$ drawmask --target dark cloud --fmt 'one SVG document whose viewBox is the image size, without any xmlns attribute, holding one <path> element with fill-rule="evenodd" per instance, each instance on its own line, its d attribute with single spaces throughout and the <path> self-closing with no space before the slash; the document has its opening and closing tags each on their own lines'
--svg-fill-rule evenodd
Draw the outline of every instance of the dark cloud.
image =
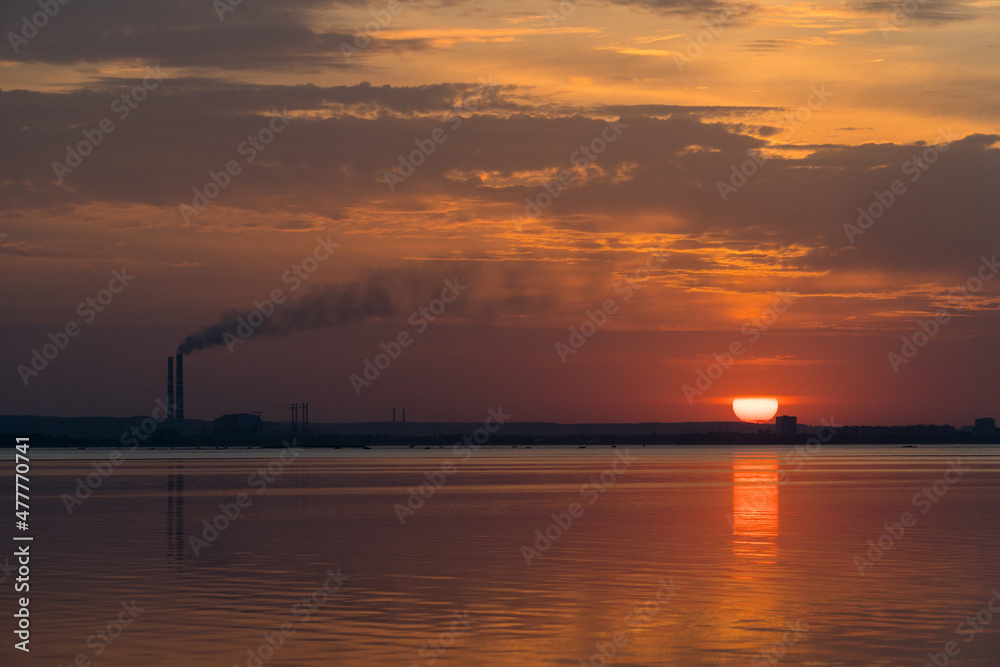
<svg viewBox="0 0 1000 667">
<path fill-rule="evenodd" d="M 127 60 L 139 60 L 171 67 L 242 69 L 301 69 L 350 66 L 351 60 L 344 56 L 341 44 L 355 45 L 353 30 L 356 26 L 346 23 L 338 29 L 318 30 L 309 24 L 316 10 L 352 5 L 365 6 L 359 2 L 316 0 L 282 0 L 278 2 L 244 2 L 220 18 L 212 2 L 205 0 L 105 0 L 97 3 L 77 1 L 59 5 L 59 10 L 27 43 L 7 44 L 0 51 L 0 61 L 66 64 Z M 31 17 L 39 11 L 37 0 L 11 0 L 0 3 L 0 26 L 6 36 L 9 31 L 21 35 L 24 17 Z M 359 57 L 379 51 L 416 49 L 424 46 L 420 40 L 386 40 L 377 38 L 352 55 Z"/>
<path fill-rule="evenodd" d="M 759 52 L 770 52 L 782 50 L 793 47 L 799 44 L 798 40 L 788 39 L 758 39 L 746 43 L 744 46 L 747 50 Z"/>
<path fill-rule="evenodd" d="M 899 16 L 906 19 L 931 23 L 939 23 L 968 20 L 975 18 L 977 14 L 975 7 L 966 2 L 950 0 L 913 0 L 905 4 L 902 0 L 865 0 L 854 5 L 858 10 L 869 13 L 891 16 Z M 912 6 L 913 10 L 908 9 Z"/>
<path fill-rule="evenodd" d="M 338 9 L 372 9 L 371 4 L 362 0 L 288 0 L 240 3 L 231 11 L 220 12 L 211 0 L 111 0 L 58 4 L 59 10 L 36 31 L 30 24 L 31 17 L 40 11 L 37 0 L 10 0 L 0 4 L 0 28 L 5 33 L 21 34 L 28 16 L 27 42 L 15 39 L 0 50 L 0 62 L 66 64 L 97 63 L 113 61 L 140 61 L 172 68 L 205 68 L 230 70 L 317 71 L 326 68 L 349 68 L 377 53 L 433 49 L 431 41 L 417 38 L 385 39 L 396 28 L 391 17 L 375 30 L 366 31 L 363 25 L 372 21 L 368 15 L 357 24 L 345 14 L 342 20 L 336 19 Z M 613 3 L 664 14 L 703 15 L 718 21 L 733 22 L 753 11 L 753 4 L 723 0 L 609 0 Z M 464 1 L 424 3 L 423 9 L 447 10 Z M 314 19 L 323 11 L 323 27 Z"/>
<path fill-rule="evenodd" d="M 238 85 L 191 79 L 164 81 L 122 121 L 115 101 L 138 81 L 101 81 L 96 87 L 63 94 L 16 91 L 0 92 L 0 126 L 5 127 L 4 151 L 0 158 L 0 173 L 16 181 L 0 183 L 8 208 L 32 207 L 36 194 L 45 196 L 50 207 L 99 201 L 137 202 L 160 205 L 190 197 L 191 188 L 201 186 L 209 170 L 217 170 L 230 159 L 241 159 L 237 146 L 266 126 L 275 109 L 293 112 L 332 111 L 359 106 L 374 110 L 376 118 L 296 119 L 288 132 L 266 149 L 271 166 L 283 165 L 285 175 L 304 183 L 320 182 L 339 171 L 339 164 L 353 164 L 366 173 L 365 183 L 372 181 L 377 170 L 397 150 L 406 150 L 403 133 L 440 124 L 464 100 L 481 98 L 481 84 L 441 84 L 408 88 L 377 87 L 366 84 L 339 87 Z M 103 118 L 111 119 L 116 128 L 102 139 L 100 146 L 58 184 L 52 162 L 66 163 L 67 146 L 78 146 L 85 129 L 93 132 Z M 234 183 L 235 192 L 249 186 L 259 191 L 258 176 L 274 185 L 285 180 L 259 162 L 248 166 L 246 184 Z M 498 91 L 492 100 L 481 100 L 481 108 L 509 106 Z M 394 114 L 432 114 L 431 121 L 393 119 Z M 397 127 L 398 138 L 381 131 Z"/>
<path fill-rule="evenodd" d="M 693 105 L 688 106 L 680 105 L 642 104 L 640 105 L 609 105 L 598 107 L 592 110 L 592 115 L 620 115 L 624 114 L 633 115 L 656 116 L 682 115 L 709 118 L 724 116 L 728 117 L 744 115 L 752 115 L 781 108 L 770 106 L 729 106 L 713 105 L 709 106 Z"/>
<path fill-rule="evenodd" d="M 222 85 L 202 80 L 167 80 L 59 185 L 51 166 L 108 112 L 117 82 L 104 80 L 96 88 L 61 94 L 16 91 L 0 93 L 0 137 L 0 193 L 8 210 L 49 210 L 93 203 L 142 204 L 175 211 L 231 159 L 241 159 L 236 146 L 269 123 L 268 109 L 287 107 L 290 113 L 340 110 L 334 117 L 299 117 L 211 203 L 197 223 L 227 210 L 263 215 L 301 229 L 303 216 L 337 220 L 347 226 L 384 225 L 382 209 L 397 210 L 393 226 L 465 224 L 478 217 L 508 219 L 541 193 L 546 178 L 571 166 L 575 151 L 600 137 L 606 121 L 584 114 L 552 116 L 547 108 L 517 107 L 500 99 L 481 108 L 489 113 L 468 114 L 457 128 L 445 121 L 460 98 L 477 94 L 478 84 L 445 84 L 410 88 Z M 724 107 L 616 106 L 596 110 L 603 117 L 612 109 L 628 127 L 598 158 L 586 177 L 567 189 L 531 223 L 559 232 L 583 232 L 577 247 L 592 235 L 667 233 L 722 238 L 728 244 L 768 242 L 813 249 L 798 264 L 811 270 L 965 271 L 970 257 L 1000 247 L 1000 207 L 989 178 L 1000 171 L 997 136 L 975 135 L 959 139 L 923 170 L 911 162 L 931 149 L 924 145 L 801 146 L 802 154 L 773 156 L 723 200 L 719 183 L 742 183 L 733 170 L 749 160 L 748 150 L 767 148 L 767 141 L 732 125 L 709 120 Z M 898 179 L 907 190 L 852 246 L 844 228 Z M 392 193 L 383 177 L 438 129 L 448 138 Z M 434 208 L 441 201 L 464 201 L 444 219 Z M 755 115 L 758 108 L 731 109 L 729 115 Z M 370 111 L 360 117 L 345 112 L 359 105 Z"/>
<path fill-rule="evenodd" d="M 665 14 L 696 15 L 714 16 L 718 18 L 724 17 L 731 20 L 738 16 L 747 14 L 753 11 L 756 7 L 753 3 L 723 0 L 609 0 L 614 4 L 645 8 Z"/>
</svg>

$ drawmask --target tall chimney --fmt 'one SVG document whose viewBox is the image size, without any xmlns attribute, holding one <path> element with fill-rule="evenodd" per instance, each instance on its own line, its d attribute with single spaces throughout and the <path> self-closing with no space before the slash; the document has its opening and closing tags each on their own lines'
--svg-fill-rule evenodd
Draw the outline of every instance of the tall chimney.
<svg viewBox="0 0 1000 667">
<path fill-rule="evenodd" d="M 405 423 L 406 411 L 404 407 L 402 410 L 402 423 L 406 424 Z"/>
<path fill-rule="evenodd" d="M 395 424 L 396 420 L 396 408 L 393 408 L 392 411 L 392 420 Z"/>
<path fill-rule="evenodd" d="M 174 411 L 177 419 L 184 419 L 184 389 L 183 366 L 183 356 L 177 353 L 176 360 L 176 385 L 175 404 Z"/>
<path fill-rule="evenodd" d="M 168 418 L 175 418 L 174 405 L 174 359 L 171 355 L 168 359 L 167 395 L 166 399 L 168 412 Z"/>
</svg>

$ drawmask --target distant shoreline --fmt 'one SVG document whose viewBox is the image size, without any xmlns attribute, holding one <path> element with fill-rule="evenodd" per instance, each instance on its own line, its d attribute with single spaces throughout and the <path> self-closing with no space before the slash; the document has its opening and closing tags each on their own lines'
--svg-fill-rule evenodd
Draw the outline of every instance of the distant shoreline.
<svg viewBox="0 0 1000 667">
<path fill-rule="evenodd" d="M 475 444 L 508 447 L 553 446 L 557 447 L 647 445 L 697 446 L 702 445 L 752 446 L 833 444 L 884 445 L 949 445 L 1000 444 L 1000 438 L 995 432 L 989 435 L 947 425 L 866 426 L 814 426 L 794 423 L 795 435 L 776 435 L 774 424 L 756 424 L 739 422 L 603 423 L 506 422 L 485 432 L 482 422 L 371 422 L 292 424 L 287 422 L 264 422 L 249 415 L 233 415 L 213 421 L 164 419 L 159 421 L 148 417 L 116 418 L 69 418 L 0 415 L 0 447 L 13 447 L 17 437 L 29 437 L 34 448 L 122 448 L 128 451 L 163 448 L 274 448 L 293 438 L 305 448 L 412 448 L 448 446 L 477 437 Z"/>
<path fill-rule="evenodd" d="M 611 451 L 620 447 L 638 455 L 652 454 L 730 455 L 734 454 L 783 456 L 794 450 L 794 445 L 643 445 L 580 445 L 484 446 L 475 452 L 476 457 L 507 457 L 520 454 L 535 456 L 553 455 L 590 457 L 610 455 Z M 141 449 L 127 454 L 121 461 L 218 460 L 266 460 L 274 458 L 278 454 L 273 448 L 255 447 L 165 447 Z M 311 459 L 392 458 L 405 457 L 435 459 L 456 457 L 450 446 L 416 447 L 383 446 L 373 447 L 306 448 L 300 456 Z M 810 456 L 841 454 L 847 456 L 858 450 L 877 449 L 879 453 L 916 454 L 931 456 L 952 456 L 954 451 L 961 451 L 961 456 L 1000 456 L 1000 447 L 988 444 L 975 443 L 967 445 L 877 445 L 867 444 L 827 445 Z M 54 462 L 90 461 L 103 458 L 118 449 L 105 447 L 73 448 L 44 447 L 34 450 L 34 460 Z"/>
</svg>

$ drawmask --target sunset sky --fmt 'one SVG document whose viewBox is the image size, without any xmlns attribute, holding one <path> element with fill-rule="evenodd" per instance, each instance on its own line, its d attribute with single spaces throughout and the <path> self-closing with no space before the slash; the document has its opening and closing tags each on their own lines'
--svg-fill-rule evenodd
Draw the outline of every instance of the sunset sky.
<svg viewBox="0 0 1000 667">
<path fill-rule="evenodd" d="M 148 415 L 165 393 L 166 359 L 189 334 L 207 340 L 280 290 L 284 300 L 248 340 L 194 350 L 185 362 L 187 418 L 261 410 L 265 419 L 287 419 L 289 403 L 309 401 L 312 421 L 388 420 L 395 405 L 414 421 L 479 420 L 499 404 L 518 421 L 729 421 L 733 395 L 775 395 L 800 421 L 857 424 L 946 423 L 961 426 L 998 410 L 1000 192 L 1000 3 L 924 0 L 912 11 L 892 2 L 731 3 L 720 0 L 445 2 L 348 1 L 72 0 L 43 15 L 37 0 L 0 4 L 0 361 L 0 414 L 79 416 Z M 403 332 L 413 341 L 367 386 L 350 380 Z M 80 329 L 44 367 L 31 358 L 73 321 Z M 447 280 L 463 285 L 435 322 L 415 313 L 441 296 Z M 736 344 L 743 349 L 730 367 L 692 393 L 700 374 Z M 576 349 L 570 329 L 588 320 L 588 310 L 604 323 Z M 85 304 L 110 283 L 119 292 L 99 311 Z M 873 216 L 860 227 L 859 206 Z"/>
</svg>

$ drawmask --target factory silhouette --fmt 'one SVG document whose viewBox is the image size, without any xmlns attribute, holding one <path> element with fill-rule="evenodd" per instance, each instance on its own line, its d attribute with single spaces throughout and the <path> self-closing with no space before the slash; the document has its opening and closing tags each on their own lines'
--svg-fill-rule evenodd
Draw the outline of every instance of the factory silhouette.
<svg viewBox="0 0 1000 667">
<path fill-rule="evenodd" d="M 288 419 L 264 419 L 260 410 L 228 414 L 209 420 L 187 418 L 186 411 L 184 355 L 179 348 L 176 355 L 167 357 L 167 402 L 157 401 L 166 411 L 151 433 L 143 428 L 141 448 L 174 447 L 224 448 L 229 447 L 280 447 L 291 437 L 305 447 L 344 447 L 371 448 L 381 446 L 448 447 L 482 427 L 483 421 L 407 421 L 406 408 L 386 407 L 386 421 L 348 422 L 313 422 L 310 418 L 310 402 L 302 401 L 287 405 Z M 749 423 L 736 421 L 613 423 L 572 423 L 508 421 L 490 437 L 488 446 L 530 447 L 536 445 L 559 445 L 574 446 L 631 444 L 640 445 L 730 445 L 760 446 L 804 443 L 825 427 L 799 423 L 795 415 L 777 415 L 772 423 Z M 142 425 L 149 426 L 155 421 L 147 415 L 128 417 L 62 417 L 0 415 L 0 434 L 37 436 L 41 447 L 121 447 Z M 1000 443 L 995 418 L 985 417 L 959 428 L 949 425 L 837 426 L 827 444 L 891 445 Z"/>
<path fill-rule="evenodd" d="M 167 394 L 168 416 L 173 419 L 184 419 L 184 389 L 183 366 L 183 355 L 179 352 L 176 356 L 176 390 L 175 387 L 175 356 L 168 357 Z"/>
<path fill-rule="evenodd" d="M 407 422 L 406 408 L 386 407 L 387 421 L 317 423 L 310 421 L 310 402 L 294 402 L 286 407 L 288 417 L 265 421 L 260 411 L 226 414 L 209 421 L 185 418 L 184 354 L 168 357 L 167 370 L 168 421 L 159 433 L 150 438 L 148 446 L 194 446 L 215 447 L 238 446 L 279 446 L 286 438 L 295 437 L 301 445 L 321 447 L 445 446 L 480 427 L 483 422 Z M 588 423 L 508 422 L 490 438 L 490 446 L 654 444 L 700 444 L 759 445 L 804 443 L 823 427 L 799 423 L 795 415 L 777 415 L 771 423 L 758 424 L 733 421 L 705 422 Z M 979 418 L 972 425 L 958 428 L 949 425 L 841 426 L 834 428 L 830 444 L 962 444 L 999 442 L 994 418 Z"/>
</svg>

